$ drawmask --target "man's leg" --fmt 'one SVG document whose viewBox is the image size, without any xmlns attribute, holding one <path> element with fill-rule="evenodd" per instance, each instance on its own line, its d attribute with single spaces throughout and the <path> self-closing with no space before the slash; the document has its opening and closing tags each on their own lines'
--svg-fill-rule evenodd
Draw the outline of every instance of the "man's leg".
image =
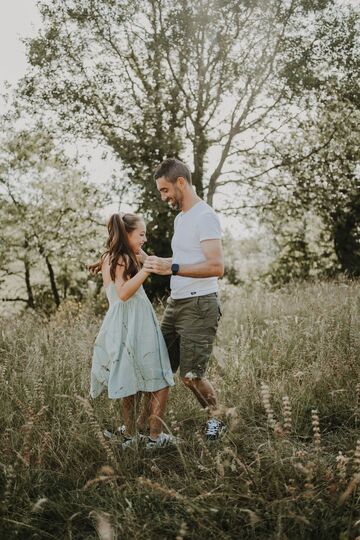
<svg viewBox="0 0 360 540">
<path fill-rule="evenodd" d="M 215 390 L 209 380 L 205 378 L 195 378 L 181 377 L 183 384 L 192 391 L 202 407 L 209 409 L 209 415 L 213 416 L 215 411 L 218 409 L 218 405 L 217 398 Z"/>
<path fill-rule="evenodd" d="M 162 319 L 161 326 L 161 331 L 163 335 L 167 348 L 169 356 L 171 368 L 174 374 L 178 370 L 180 362 L 180 337 L 176 330 L 176 313 L 174 301 L 170 297 L 167 302 L 167 305 Z"/>
<path fill-rule="evenodd" d="M 202 407 L 208 408 L 209 414 L 206 433 L 207 438 L 216 439 L 225 428 L 224 423 L 215 418 L 218 408 L 218 402 L 216 393 L 212 384 L 205 376 L 220 317 L 220 308 L 216 294 L 212 294 L 191 299 L 178 305 L 178 316 L 180 339 L 180 375 L 183 382 L 193 393 Z"/>
</svg>

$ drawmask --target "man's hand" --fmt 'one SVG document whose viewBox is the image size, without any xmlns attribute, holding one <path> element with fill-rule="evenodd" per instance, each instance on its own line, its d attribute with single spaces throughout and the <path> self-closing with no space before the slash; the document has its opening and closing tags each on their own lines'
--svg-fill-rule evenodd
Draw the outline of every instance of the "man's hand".
<svg viewBox="0 0 360 540">
<path fill-rule="evenodd" d="M 140 252 L 136 256 L 138 260 L 141 264 L 144 264 L 145 261 L 148 256 L 146 252 L 142 249 L 140 249 Z"/>
<path fill-rule="evenodd" d="M 172 273 L 171 268 L 172 262 L 171 258 L 162 258 L 155 256 L 148 256 L 145 261 L 143 267 L 145 270 L 155 274 L 162 275 L 171 275 Z"/>
</svg>

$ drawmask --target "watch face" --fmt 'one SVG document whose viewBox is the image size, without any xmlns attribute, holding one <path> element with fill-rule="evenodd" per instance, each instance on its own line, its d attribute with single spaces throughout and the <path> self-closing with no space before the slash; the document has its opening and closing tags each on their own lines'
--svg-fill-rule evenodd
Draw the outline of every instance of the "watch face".
<svg viewBox="0 0 360 540">
<path fill-rule="evenodd" d="M 171 269 L 173 274 L 176 274 L 178 272 L 179 268 L 179 264 L 174 263 L 173 265 L 172 263 Z"/>
</svg>

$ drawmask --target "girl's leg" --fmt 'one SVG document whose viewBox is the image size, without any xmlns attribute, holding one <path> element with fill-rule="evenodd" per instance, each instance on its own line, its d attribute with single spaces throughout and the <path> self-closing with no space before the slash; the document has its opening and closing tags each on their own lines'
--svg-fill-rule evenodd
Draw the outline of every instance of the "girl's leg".
<svg viewBox="0 0 360 540">
<path fill-rule="evenodd" d="M 137 419 L 137 422 L 136 422 L 138 430 L 142 433 L 146 433 L 146 432 L 148 428 L 149 419 L 151 412 L 151 393 L 147 392 L 148 393 L 144 393 L 142 400 L 142 405 L 140 414 Z"/>
<path fill-rule="evenodd" d="M 134 395 L 128 396 L 122 399 L 123 408 L 124 424 L 125 422 L 126 431 L 124 435 L 131 437 L 135 435 L 136 429 L 136 415 L 137 403 L 138 399 L 136 394 Z"/>
<path fill-rule="evenodd" d="M 149 419 L 150 429 L 150 435 L 151 439 L 155 440 L 162 431 L 163 421 L 167 400 L 169 392 L 169 387 L 166 387 L 158 391 L 151 393 L 150 404 L 150 415 Z"/>
</svg>

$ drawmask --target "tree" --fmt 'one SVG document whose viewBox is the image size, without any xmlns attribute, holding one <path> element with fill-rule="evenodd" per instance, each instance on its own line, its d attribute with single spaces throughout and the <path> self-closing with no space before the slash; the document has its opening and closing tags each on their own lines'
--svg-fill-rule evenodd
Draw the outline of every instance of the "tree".
<svg viewBox="0 0 360 540">
<path fill-rule="evenodd" d="M 313 61 L 313 27 L 321 27 L 322 13 L 333 1 L 277 0 L 202 0 L 198 2 L 167 0 L 125 0 L 121 2 L 98 0 L 53 0 L 39 2 L 44 24 L 38 37 L 28 43 L 29 59 L 33 69 L 24 79 L 21 90 L 28 102 L 57 113 L 59 121 L 65 131 L 105 142 L 119 158 L 132 183 L 139 188 L 140 208 L 157 220 L 159 233 L 155 240 L 157 249 L 168 236 L 171 213 L 155 204 L 152 172 L 154 165 L 167 156 L 177 156 L 192 162 L 194 183 L 200 196 L 205 195 L 209 204 L 213 205 L 215 193 L 221 188 L 252 184 L 252 157 L 280 127 L 293 116 L 294 95 L 284 74 L 301 52 L 304 65 Z M 210 163 L 210 154 L 218 157 Z M 313 22 L 315 13 L 319 22 Z"/>
<path fill-rule="evenodd" d="M 292 91 L 308 104 L 301 113 L 299 121 L 289 125 L 289 129 L 279 131 L 274 139 L 268 142 L 263 158 L 254 160 L 257 171 L 253 177 L 253 206 L 259 208 L 264 221 L 271 224 L 279 247 L 279 257 L 273 270 L 275 279 L 295 274 L 299 277 L 341 271 L 356 277 L 360 273 L 359 214 L 359 169 L 360 41 L 360 10 L 351 8 L 343 10 L 327 10 L 323 22 L 314 34 L 314 48 L 318 62 L 303 62 L 307 52 L 299 47 L 299 58 L 294 58 L 283 75 Z"/>
<path fill-rule="evenodd" d="M 24 130 L 3 136 L 0 152 L 0 214 L 1 230 L 0 235 L 2 256 L 0 265 L 2 301 L 13 302 L 24 302 L 27 307 L 50 311 L 70 296 L 81 299 L 87 290 L 88 274 L 85 266 L 92 257 L 97 257 L 101 249 L 103 219 L 99 214 L 99 208 L 103 206 L 106 198 L 104 193 L 83 180 L 81 171 L 74 168 L 62 152 L 57 151 L 51 136 L 45 131 L 30 133 Z M 13 288 L 20 290 L 19 294 L 9 295 L 7 291 Z"/>
<path fill-rule="evenodd" d="M 275 274 L 281 277 L 284 270 L 287 275 L 291 274 L 290 268 L 298 266 L 297 274 L 303 278 L 313 275 L 341 271 L 353 276 L 360 276 L 360 177 L 359 172 L 360 154 L 359 133 L 360 111 L 348 102 L 339 102 L 333 94 L 331 102 L 318 107 L 315 119 L 313 113 L 303 122 L 302 131 L 292 132 L 287 144 L 283 143 L 284 160 L 286 154 L 292 156 L 280 179 L 275 179 L 263 194 L 264 220 L 273 223 L 280 248 Z M 309 227 L 317 231 L 312 251 L 305 236 L 305 230 Z M 299 241 L 303 247 L 299 249 Z M 303 159 L 305 153 L 307 158 Z"/>
</svg>

